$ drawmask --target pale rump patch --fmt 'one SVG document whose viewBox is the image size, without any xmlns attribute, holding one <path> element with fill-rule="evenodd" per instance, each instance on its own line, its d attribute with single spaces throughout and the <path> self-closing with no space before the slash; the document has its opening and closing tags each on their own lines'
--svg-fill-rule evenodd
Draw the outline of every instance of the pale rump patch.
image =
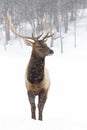
<svg viewBox="0 0 87 130">
<path fill-rule="evenodd" d="M 25 78 L 25 82 L 27 90 L 28 91 L 32 91 L 38 93 L 36 92 L 40 92 L 43 88 L 47 91 L 45 92 L 48 92 L 50 85 L 50 81 L 49 74 L 47 69 L 45 69 L 44 74 L 44 78 L 42 82 L 41 80 L 41 82 L 36 84 L 35 82 L 35 84 L 31 84 L 27 79 L 27 70 L 26 73 Z"/>
</svg>

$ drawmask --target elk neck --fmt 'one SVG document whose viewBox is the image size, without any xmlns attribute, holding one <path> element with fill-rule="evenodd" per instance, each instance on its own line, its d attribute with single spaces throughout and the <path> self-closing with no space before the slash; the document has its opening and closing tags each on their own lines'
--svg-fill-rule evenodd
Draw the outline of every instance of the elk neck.
<svg viewBox="0 0 87 130">
<path fill-rule="evenodd" d="M 39 83 L 43 80 L 44 76 L 44 71 L 45 61 L 45 57 L 42 58 L 36 55 L 36 54 L 33 50 L 31 56 L 29 63 L 28 68 L 27 80 L 28 78 L 29 82 L 33 83 L 31 84 Z"/>
</svg>

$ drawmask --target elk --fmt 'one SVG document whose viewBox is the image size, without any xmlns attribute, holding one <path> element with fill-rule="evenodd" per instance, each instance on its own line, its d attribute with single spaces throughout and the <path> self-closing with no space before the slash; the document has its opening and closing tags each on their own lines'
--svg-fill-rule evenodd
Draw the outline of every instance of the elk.
<svg viewBox="0 0 87 130">
<path fill-rule="evenodd" d="M 25 40 L 25 44 L 27 44 L 27 45 L 32 47 L 32 50 L 30 59 L 28 64 L 27 67 L 25 75 L 25 83 L 27 90 L 27 92 L 29 100 L 31 107 L 31 117 L 32 119 L 36 119 L 36 114 L 35 112 L 36 108 L 35 101 L 35 97 L 38 96 L 38 120 L 43 120 L 42 115 L 44 106 L 47 99 L 48 92 L 50 85 L 50 80 L 48 71 L 45 67 L 45 57 L 53 54 L 54 53 L 52 49 L 51 49 L 47 46 L 46 41 L 48 38 L 53 36 L 53 32 L 52 34 L 51 31 L 46 32 L 44 36 L 44 33 L 43 33 L 37 37 L 35 37 L 33 33 L 31 37 L 21 35 L 14 31 L 14 30 L 13 26 L 11 22 L 11 18 L 8 16 L 6 20 L 5 20 L 12 32 L 17 36 L 24 39 Z"/>
</svg>

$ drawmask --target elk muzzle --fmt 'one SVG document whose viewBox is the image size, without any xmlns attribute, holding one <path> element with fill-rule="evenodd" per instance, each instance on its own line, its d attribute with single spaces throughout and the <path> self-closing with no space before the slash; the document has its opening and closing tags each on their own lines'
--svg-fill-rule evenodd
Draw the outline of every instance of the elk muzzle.
<svg viewBox="0 0 87 130">
<path fill-rule="evenodd" d="M 51 48 L 49 51 L 49 54 L 47 55 L 51 55 L 55 53 L 54 52 Z"/>
<path fill-rule="evenodd" d="M 51 48 L 50 53 L 51 54 L 55 53 L 54 52 Z"/>
</svg>

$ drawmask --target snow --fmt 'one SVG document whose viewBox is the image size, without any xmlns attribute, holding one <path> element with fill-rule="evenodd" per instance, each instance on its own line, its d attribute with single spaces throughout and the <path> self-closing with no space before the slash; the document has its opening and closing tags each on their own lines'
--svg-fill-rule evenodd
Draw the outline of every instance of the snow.
<svg viewBox="0 0 87 130">
<path fill-rule="evenodd" d="M 7 51 L 4 51 L 4 47 L 0 44 L 0 129 L 3 130 L 7 130 L 5 129 L 12 130 L 36 130 L 34 129 L 43 130 L 47 130 L 51 129 L 58 130 L 87 130 L 87 75 L 87 32 L 84 20 L 81 20 L 77 25 L 77 46 L 75 49 L 74 46 L 73 25 L 70 26 L 69 31 L 67 35 L 64 35 L 63 44 L 64 42 L 64 52 L 62 55 L 60 52 L 60 41 L 58 38 L 54 43 L 53 51 L 54 49 L 54 55 L 50 56 L 46 58 L 46 67 L 48 68 L 50 75 L 51 81 L 51 85 L 48 96 L 47 102 L 46 102 L 43 114 L 43 120 L 42 122 L 37 120 L 36 121 L 31 119 L 30 105 L 28 101 L 27 92 L 25 87 L 25 83 L 24 78 L 26 66 L 29 60 L 30 55 L 31 51 L 31 47 L 28 47 L 24 45 L 16 39 L 11 41 L 10 40 L 11 44 L 7 46 Z M 37 99 L 36 97 L 36 101 L 37 103 Z"/>
</svg>

